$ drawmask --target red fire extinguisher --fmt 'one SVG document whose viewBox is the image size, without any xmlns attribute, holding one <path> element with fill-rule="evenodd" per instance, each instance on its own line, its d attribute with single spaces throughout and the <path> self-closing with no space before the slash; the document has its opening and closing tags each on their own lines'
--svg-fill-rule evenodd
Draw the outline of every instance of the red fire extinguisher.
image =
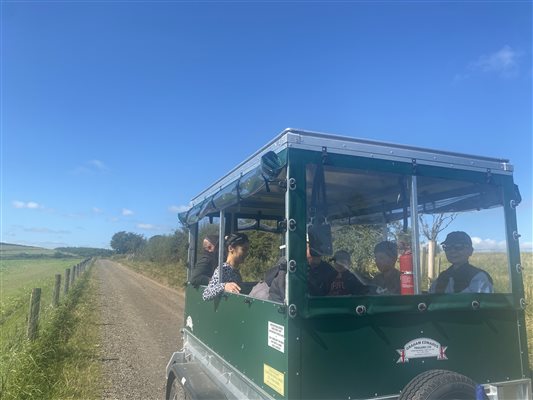
<svg viewBox="0 0 533 400">
<path fill-rule="evenodd" d="M 413 264 L 413 257 L 411 251 L 407 248 L 402 254 L 399 259 L 400 263 L 400 285 L 401 295 L 414 295 L 414 287 Z"/>
</svg>

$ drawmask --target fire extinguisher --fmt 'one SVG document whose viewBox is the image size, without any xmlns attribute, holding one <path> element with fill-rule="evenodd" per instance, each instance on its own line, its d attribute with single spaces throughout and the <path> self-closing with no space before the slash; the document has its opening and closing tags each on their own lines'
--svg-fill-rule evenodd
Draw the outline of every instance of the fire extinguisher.
<svg viewBox="0 0 533 400">
<path fill-rule="evenodd" d="M 402 254 L 399 259 L 400 263 L 400 289 L 401 295 L 414 295 L 414 287 L 413 264 L 413 257 L 411 251 L 407 248 Z"/>
</svg>

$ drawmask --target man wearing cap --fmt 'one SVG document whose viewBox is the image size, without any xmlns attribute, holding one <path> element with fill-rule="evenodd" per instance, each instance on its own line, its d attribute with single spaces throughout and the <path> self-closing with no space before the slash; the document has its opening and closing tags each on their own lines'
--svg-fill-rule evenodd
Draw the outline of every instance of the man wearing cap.
<svg viewBox="0 0 533 400">
<path fill-rule="evenodd" d="M 331 282 L 329 292 L 327 293 L 329 296 L 354 295 L 366 294 L 368 292 L 367 288 L 349 269 L 351 266 L 351 258 L 349 253 L 343 250 L 339 250 L 334 254 L 333 261 L 333 267 L 337 273 L 333 281 Z"/>
<path fill-rule="evenodd" d="M 430 293 L 493 293 L 493 281 L 489 274 L 485 271 L 479 268 L 472 266 L 468 261 L 473 252 L 472 242 L 470 236 L 466 233 L 462 231 L 455 231 L 448 234 L 442 245 L 448 260 L 452 265 L 446 270 L 441 273 L 431 286 Z"/>
<path fill-rule="evenodd" d="M 190 283 L 196 287 L 200 285 L 208 285 L 215 269 L 218 263 L 218 235 L 207 235 L 203 241 L 203 253 L 202 255 L 194 267 L 191 276 Z"/>
</svg>

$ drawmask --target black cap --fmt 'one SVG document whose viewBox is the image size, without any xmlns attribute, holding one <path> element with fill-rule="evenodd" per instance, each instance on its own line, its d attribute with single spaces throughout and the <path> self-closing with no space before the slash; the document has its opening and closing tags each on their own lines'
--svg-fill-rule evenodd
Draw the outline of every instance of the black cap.
<svg viewBox="0 0 533 400">
<path fill-rule="evenodd" d="M 466 245 L 472 246 L 472 241 L 470 237 L 466 232 L 460 231 L 453 231 L 455 232 L 450 232 L 447 236 L 445 240 L 445 241 L 441 243 L 447 245 L 458 244 L 468 244 Z"/>
</svg>

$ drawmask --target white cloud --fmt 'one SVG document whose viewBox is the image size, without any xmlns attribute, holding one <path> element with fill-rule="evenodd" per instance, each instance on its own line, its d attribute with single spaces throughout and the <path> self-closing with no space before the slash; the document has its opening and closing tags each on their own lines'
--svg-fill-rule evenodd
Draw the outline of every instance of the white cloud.
<svg viewBox="0 0 533 400">
<path fill-rule="evenodd" d="M 139 229 L 153 231 L 168 231 L 170 228 L 166 226 L 162 225 L 151 224 L 147 223 L 139 223 L 135 226 Z"/>
<path fill-rule="evenodd" d="M 156 225 L 143 223 L 136 224 L 137 228 L 145 230 L 156 230 L 159 228 Z"/>
<path fill-rule="evenodd" d="M 520 245 L 520 250 L 524 252 L 533 252 L 533 242 L 521 242 Z"/>
<path fill-rule="evenodd" d="M 12 203 L 15 208 L 25 208 L 25 203 L 20 201 L 15 200 L 15 201 L 12 202 Z"/>
<path fill-rule="evenodd" d="M 108 172 L 110 169 L 100 160 L 95 159 L 85 162 L 84 164 L 77 167 L 72 171 L 73 174 L 80 175 L 102 173 Z"/>
<path fill-rule="evenodd" d="M 32 209 L 39 209 L 43 208 L 43 206 L 33 201 L 25 202 L 17 200 L 16 200 L 12 202 L 13 207 L 20 209 L 25 209 L 23 208 Z"/>
<path fill-rule="evenodd" d="M 476 251 L 497 251 L 501 252 L 501 251 L 505 252 L 507 249 L 506 242 L 505 240 L 499 241 L 492 239 L 482 239 L 478 237 L 472 237 L 473 246 Z M 524 252 L 533 252 L 533 242 L 520 242 L 520 250 Z"/>
<path fill-rule="evenodd" d="M 515 50 L 510 45 L 504 45 L 501 49 L 489 54 L 484 54 L 480 56 L 474 61 L 470 62 L 467 66 L 466 71 L 456 74 L 454 78 L 454 82 L 457 83 L 461 82 L 481 74 L 494 74 L 504 78 L 512 78 L 517 76 L 519 71 L 519 61 L 523 54 L 523 52 Z"/>
<path fill-rule="evenodd" d="M 497 241 L 493 239 L 484 239 L 477 237 L 472 237 L 472 243 L 475 251 L 506 251 L 506 240 L 501 241 Z"/>
<path fill-rule="evenodd" d="M 36 233 L 53 234 L 70 234 L 71 232 L 67 230 L 53 230 L 48 228 L 38 227 L 32 227 L 30 228 L 24 228 L 25 233 L 26 232 Z"/>
<path fill-rule="evenodd" d="M 98 170 L 103 171 L 108 171 L 109 169 L 102 161 L 98 160 L 91 160 L 87 163 L 92 166 Z"/>
<path fill-rule="evenodd" d="M 177 205 L 173 205 L 169 207 L 168 206 L 168 211 L 172 213 L 179 213 L 187 211 L 190 207 L 190 206 L 185 205 L 175 206 Z"/>
<path fill-rule="evenodd" d="M 493 53 L 486 55 L 482 55 L 475 61 L 469 64 L 469 69 L 473 71 L 479 71 L 485 73 L 495 73 L 503 77 L 507 78 L 515 76 L 517 75 L 519 64 L 518 62 L 523 53 L 514 50 L 511 46 L 506 45 L 499 50 Z"/>
<path fill-rule="evenodd" d="M 173 231 L 172 227 L 171 227 L 167 225 L 162 225 L 147 223 L 138 223 L 137 225 L 136 223 L 136 228 L 143 230 L 151 231 L 166 232 L 171 232 Z"/>
<path fill-rule="evenodd" d="M 122 213 L 123 216 L 129 216 L 134 214 L 135 213 L 131 210 L 124 208 L 123 208 L 121 213 Z"/>
<path fill-rule="evenodd" d="M 93 207 L 92 210 L 93 213 L 96 214 L 102 214 L 103 212 L 103 210 L 99 208 L 95 207 Z"/>
</svg>

